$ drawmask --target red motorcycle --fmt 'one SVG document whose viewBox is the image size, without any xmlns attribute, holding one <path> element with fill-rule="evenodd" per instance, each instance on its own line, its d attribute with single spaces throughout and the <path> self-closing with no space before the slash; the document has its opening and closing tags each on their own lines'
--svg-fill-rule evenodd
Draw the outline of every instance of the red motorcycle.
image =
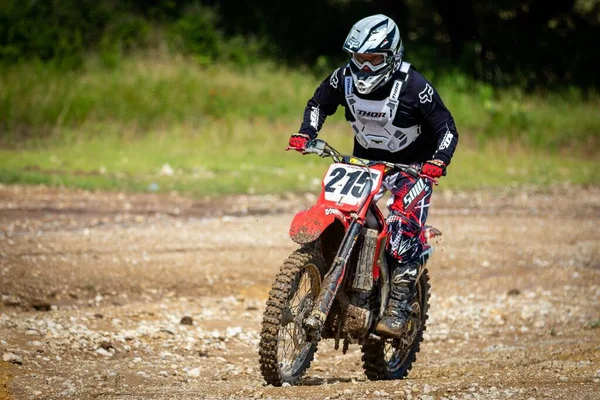
<svg viewBox="0 0 600 400">
<path fill-rule="evenodd" d="M 423 263 L 416 284 L 417 292 L 406 334 L 401 339 L 381 337 L 374 333 L 374 328 L 384 312 L 389 298 L 390 283 L 385 251 L 388 233 L 384 215 L 376 204 L 384 192 L 382 185 L 386 176 L 396 172 L 417 178 L 415 186 L 423 179 L 432 179 L 420 174 L 419 166 L 367 160 L 341 154 L 321 139 L 308 142 L 305 152 L 334 159 L 322 180 L 322 190 L 317 202 L 309 209 L 299 212 L 292 221 L 289 233 L 292 240 L 302 246 L 288 257 L 281 267 L 270 292 L 263 317 L 259 349 L 261 373 L 266 382 L 275 386 L 296 383 L 308 369 L 316 351 L 320 339 L 334 339 L 336 351 L 343 340 L 342 350 L 345 355 L 350 344 L 361 344 L 364 371 L 369 380 L 400 379 L 406 377 L 416 358 L 426 325 L 430 284 L 426 263 L 434 248 L 427 244 L 428 239 L 442 233 L 430 226 L 424 226 L 419 236 L 423 243 Z"/>
</svg>

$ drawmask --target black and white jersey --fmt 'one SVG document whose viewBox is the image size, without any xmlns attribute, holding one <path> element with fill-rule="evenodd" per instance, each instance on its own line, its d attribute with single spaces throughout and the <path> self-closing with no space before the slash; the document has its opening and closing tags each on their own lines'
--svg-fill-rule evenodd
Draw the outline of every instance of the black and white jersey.
<svg viewBox="0 0 600 400">
<path fill-rule="evenodd" d="M 404 61 L 385 85 L 366 95 L 359 94 L 354 87 L 348 67 L 338 68 L 322 82 L 308 102 L 299 132 L 308 134 L 312 139 L 317 136 L 327 116 L 333 115 L 341 104 L 345 109 L 345 118 L 351 125 L 354 135 L 354 155 L 362 158 L 399 163 L 423 162 L 435 158 L 449 164 L 458 141 L 458 134 L 453 117 L 432 85 L 413 67 Z"/>
</svg>

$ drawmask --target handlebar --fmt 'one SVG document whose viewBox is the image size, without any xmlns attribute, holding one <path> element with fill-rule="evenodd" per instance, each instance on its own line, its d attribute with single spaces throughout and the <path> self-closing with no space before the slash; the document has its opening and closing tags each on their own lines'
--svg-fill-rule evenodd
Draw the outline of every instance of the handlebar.
<svg viewBox="0 0 600 400">
<path fill-rule="evenodd" d="M 335 162 L 341 162 L 351 164 L 355 164 L 359 163 L 366 167 L 377 164 L 382 164 L 392 170 L 398 170 L 406 173 L 416 178 L 420 177 L 431 180 L 436 185 L 438 184 L 437 180 L 420 172 L 420 165 L 416 164 L 406 164 L 392 163 L 385 161 L 378 161 L 363 159 L 354 156 L 342 154 L 323 140 L 319 139 L 312 139 L 307 142 L 304 149 L 292 147 L 285 148 L 288 150 L 295 150 L 300 151 L 304 154 L 315 154 L 323 158 L 329 157 L 333 158 Z"/>
</svg>

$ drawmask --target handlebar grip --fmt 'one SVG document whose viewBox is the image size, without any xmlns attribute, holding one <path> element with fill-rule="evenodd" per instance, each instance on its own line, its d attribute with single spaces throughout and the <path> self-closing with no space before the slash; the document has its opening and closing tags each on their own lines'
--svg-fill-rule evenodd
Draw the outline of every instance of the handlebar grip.
<svg viewBox="0 0 600 400">
<path fill-rule="evenodd" d="M 306 154 L 310 153 L 314 154 L 318 154 L 319 155 L 323 153 L 323 151 L 319 149 L 312 147 L 307 147 L 309 146 L 305 147 L 304 152 Z"/>
<path fill-rule="evenodd" d="M 394 165 L 397 169 L 410 175 L 414 177 L 419 177 L 420 175 L 420 169 L 415 169 L 415 165 L 399 164 L 394 164 Z"/>
<path fill-rule="evenodd" d="M 306 144 L 305 149 L 305 153 L 309 153 L 316 154 L 320 156 L 323 156 L 326 152 L 326 147 L 327 145 L 325 141 L 318 139 L 310 139 Z"/>
</svg>

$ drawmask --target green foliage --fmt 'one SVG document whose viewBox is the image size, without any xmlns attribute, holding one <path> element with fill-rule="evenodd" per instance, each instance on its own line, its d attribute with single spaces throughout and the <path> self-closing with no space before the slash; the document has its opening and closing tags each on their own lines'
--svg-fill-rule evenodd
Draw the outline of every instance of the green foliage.
<svg viewBox="0 0 600 400">
<path fill-rule="evenodd" d="M 516 34 L 520 42 L 510 39 L 515 23 L 521 32 L 527 12 L 516 10 L 513 2 L 500 11 L 487 0 L 476 1 L 472 6 L 490 23 L 475 43 L 471 37 L 459 46 L 453 59 L 447 57 L 449 46 L 457 43 L 449 13 L 461 13 L 468 1 L 444 9 L 442 0 L 431 0 L 445 17 L 431 11 L 430 5 L 414 0 L 394 3 L 398 8 L 386 10 L 383 2 L 339 2 L 311 0 L 295 13 L 284 15 L 267 0 L 246 3 L 235 0 L 190 2 L 167 0 L 38 0 L 34 1 L 0 0 L 0 147 L 0 182 L 25 182 L 125 190 L 145 190 L 150 183 L 158 183 L 162 190 L 192 191 L 198 194 L 316 189 L 326 161 L 309 159 L 283 152 L 289 133 L 297 130 L 306 102 L 323 78 L 347 59 L 339 47 L 351 24 L 371 11 L 375 3 L 399 22 L 407 50 L 405 58 L 416 66 L 434 85 L 455 117 L 462 140 L 446 186 L 459 188 L 532 183 L 551 184 L 557 179 L 579 184 L 599 184 L 596 175 L 600 133 L 600 98 L 593 87 L 597 52 L 572 53 L 574 48 L 583 48 L 600 22 L 598 1 L 578 0 L 573 11 L 540 7 L 528 14 L 534 18 L 537 35 Z M 329 118 L 321 135 L 349 153 L 353 141 L 340 111 Z M 540 81 L 566 83 L 552 90 L 531 89 Z M 164 162 L 174 166 L 175 176 L 164 177 L 158 172 Z M 567 83 L 587 80 L 593 84 L 579 87 Z M 575 19 L 573 12 L 585 18 L 586 23 Z M 527 0 L 519 8 L 534 4 Z M 406 18 L 409 9 L 415 18 Z"/>
<path fill-rule="evenodd" d="M 225 36 L 218 28 L 220 21 L 219 16 L 212 8 L 196 5 L 188 9 L 169 29 L 168 41 L 173 52 L 191 56 L 201 65 L 208 65 L 218 62 L 227 62 L 232 66 L 244 68 L 261 62 L 261 57 L 267 47 L 266 42 L 252 35 L 239 35 Z"/>
<path fill-rule="evenodd" d="M 290 133 L 297 130 L 306 102 L 322 78 L 268 63 L 258 64 L 241 71 L 226 64 L 203 66 L 184 58 L 127 58 L 110 69 L 97 62 L 88 61 L 82 69 L 64 72 L 55 66 L 28 63 L 0 69 L 0 145 L 0 183 L 36 183 L 116 190 L 146 190 L 153 182 L 163 191 L 175 190 L 199 195 L 229 193 L 280 192 L 290 190 L 317 190 L 327 161 L 284 151 Z M 439 76 L 436 86 L 455 118 L 461 135 L 461 143 L 451 166 L 451 175 L 443 180 L 444 189 L 531 184 L 554 184 L 558 181 L 576 184 L 599 184 L 597 170 L 599 119 L 594 117 L 600 104 L 599 97 L 585 98 L 576 88 L 562 94 L 526 94 L 520 91 L 497 90 L 488 85 L 475 83 L 460 75 Z M 352 148 L 351 130 L 340 111 L 328 119 L 320 135 L 342 151 L 350 152 Z M 172 176 L 160 172 L 165 163 L 175 170 Z M 570 152 L 557 151 L 569 147 Z"/>
<path fill-rule="evenodd" d="M 145 47 L 149 39 L 150 30 L 150 26 L 146 20 L 133 14 L 123 14 L 118 16 L 107 24 L 100 40 L 98 53 L 104 65 L 112 68 L 116 67 L 124 55 L 134 50 Z"/>
<path fill-rule="evenodd" d="M 235 35 L 225 36 L 219 29 L 219 15 L 211 8 L 198 3 L 183 8 L 171 1 L 158 0 L 149 5 L 141 1 L 124 2 L 120 1 L 98 2 L 89 0 L 39 1 L 28 2 L 24 7 L 18 0 L 6 0 L 0 7 L 0 64 L 19 64 L 34 59 L 55 65 L 65 72 L 84 66 L 88 54 L 95 54 L 104 66 L 114 68 L 126 57 L 136 51 L 168 47 L 173 56 L 184 54 L 193 57 L 199 64 L 205 65 L 226 60 L 242 68 L 257 63 L 267 47 L 267 41 L 252 35 Z"/>
<path fill-rule="evenodd" d="M 228 61 L 234 66 L 244 69 L 253 66 L 259 65 L 265 63 L 263 55 L 264 55 L 268 46 L 264 39 L 248 36 L 237 35 L 227 39 L 226 45 L 221 47 L 221 53 L 223 60 Z"/>
<path fill-rule="evenodd" d="M 124 126 L 124 134 L 142 134 L 153 127 L 177 124 L 200 124 L 208 120 L 266 118 L 270 120 L 294 121 L 298 125 L 307 100 L 325 75 L 318 76 L 268 63 L 251 64 L 243 70 L 226 61 L 203 66 L 182 57 L 175 58 L 165 54 L 148 57 L 126 57 L 111 69 L 89 59 L 81 70 L 63 71 L 59 67 L 30 63 L 0 68 L 0 141 L 14 143 L 26 138 L 62 135 L 64 128 L 73 129 L 86 125 L 116 122 Z M 556 151 L 567 149 L 588 154 L 598 154 L 600 120 L 596 117 L 600 99 L 597 95 L 583 95 L 581 90 L 573 88 L 562 93 L 549 92 L 527 93 L 518 89 L 496 89 L 488 84 L 474 82 L 464 75 L 456 73 L 435 78 L 434 85 L 453 114 L 460 132 L 482 144 L 491 139 L 506 139 L 529 146 Z M 340 111 L 327 120 L 342 121 L 344 114 Z"/>
<path fill-rule="evenodd" d="M 500 139 L 520 143 L 527 146 L 556 152 L 568 150 L 589 155 L 598 153 L 600 142 L 600 119 L 596 118 L 597 112 L 600 102 L 598 95 L 592 92 L 584 95 L 582 90 L 574 87 L 561 92 L 536 91 L 530 94 L 519 88 L 500 89 L 488 84 L 474 81 L 462 74 L 455 73 L 450 75 L 440 76 L 434 84 L 452 113 L 457 123 L 459 131 L 467 130 L 480 146 L 491 140 Z"/>
<path fill-rule="evenodd" d="M 172 42 L 175 46 L 175 50 L 183 52 L 187 54 L 192 54 L 200 64 L 207 65 L 220 58 L 222 48 L 221 44 L 223 40 L 222 36 L 215 28 L 217 15 L 211 10 L 204 7 L 195 7 L 174 23 L 171 29 L 171 34 L 174 36 Z"/>
<path fill-rule="evenodd" d="M 89 43 L 95 43 L 97 38 L 101 36 L 102 28 L 110 18 L 110 14 L 105 7 L 89 0 L 63 0 L 22 2 L 17 0 L 4 0 L 0 8 L 0 60 L 7 62 L 18 62 L 28 59 L 35 58 L 46 61 L 51 61 L 63 67 L 68 68 L 80 65 L 82 61 L 82 56 Z"/>
<path fill-rule="evenodd" d="M 63 128 L 74 128 L 82 125 L 116 121 L 127 126 L 126 131 L 139 133 L 158 125 L 165 126 L 176 123 L 199 123 L 207 119 L 268 117 L 272 119 L 291 118 L 297 119 L 307 100 L 314 90 L 317 81 L 298 72 L 264 63 L 243 72 L 220 63 L 205 67 L 181 58 L 175 59 L 165 56 L 149 58 L 126 58 L 116 68 L 108 69 L 99 64 L 90 62 L 81 70 L 63 72 L 58 68 L 41 64 L 22 64 L 0 69 L 0 113 L 4 127 L 0 133 L 0 140 L 15 142 L 27 137 L 44 137 L 59 134 Z"/>
<path fill-rule="evenodd" d="M 500 5 L 491 0 L 459 1 L 452 6 L 442 0 L 421 1 L 405 0 L 395 2 L 376 0 L 359 2 L 307 0 L 292 13 L 281 7 L 274 7 L 272 1 L 205 0 L 185 1 L 163 0 L 36 0 L 32 1 L 2 0 L 0 4 L 0 63 L 11 64 L 34 59 L 55 64 L 66 70 L 81 67 L 88 54 L 97 55 L 104 65 L 114 68 L 129 52 L 140 49 L 171 48 L 173 53 L 191 55 L 202 65 L 225 60 L 246 68 L 264 57 L 291 65 L 307 65 L 319 74 L 343 58 L 341 44 L 353 23 L 376 10 L 395 19 L 400 28 L 406 49 L 406 57 L 431 75 L 447 74 L 450 67 L 458 67 L 462 73 L 498 87 L 544 87 L 563 88 L 573 85 L 586 89 L 598 84 L 599 52 L 580 50 L 595 48 L 595 39 L 600 33 L 600 3 L 594 0 L 568 0 L 546 4 L 535 0 L 507 1 Z"/>
</svg>

